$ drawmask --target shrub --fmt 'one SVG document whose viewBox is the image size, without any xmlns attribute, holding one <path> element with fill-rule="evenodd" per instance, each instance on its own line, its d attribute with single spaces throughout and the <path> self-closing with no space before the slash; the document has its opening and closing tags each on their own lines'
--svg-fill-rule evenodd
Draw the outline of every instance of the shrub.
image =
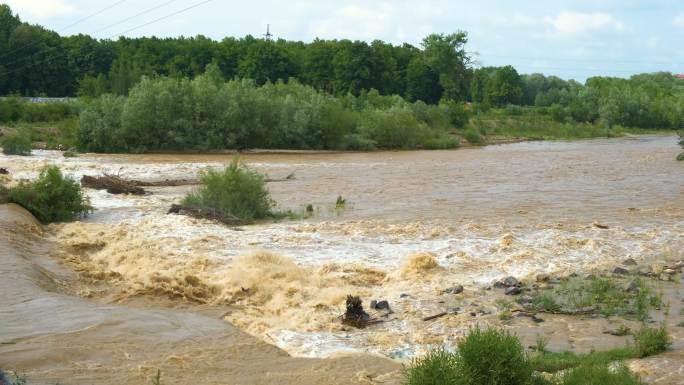
<svg viewBox="0 0 684 385">
<path fill-rule="evenodd" d="M 561 377 L 560 385 L 641 385 L 642 383 L 638 376 L 634 374 L 623 364 L 619 363 L 614 365 L 605 364 L 595 365 L 583 365 L 569 371 Z"/>
<path fill-rule="evenodd" d="M 405 371 L 405 375 L 404 385 L 450 385 L 459 383 L 459 378 L 457 370 L 457 355 L 450 353 L 443 349 L 437 349 L 429 352 L 425 357 L 414 359 L 409 368 Z"/>
<path fill-rule="evenodd" d="M 526 384 L 530 381 L 533 373 L 532 367 L 518 338 L 506 331 L 494 328 L 481 329 L 477 327 L 470 330 L 469 334 L 458 343 L 458 349 L 457 370 L 463 384 L 478 385 L 503 385 Z"/>
<path fill-rule="evenodd" d="M 42 170 L 37 180 L 30 182 L 22 182 L 18 185 L 9 189 L 6 196 L 9 202 L 18 204 L 24 207 L 43 223 L 71 221 L 78 217 L 85 216 L 91 209 L 84 195 L 78 182 L 68 177 L 64 177 L 57 166 L 48 166 Z"/>
<path fill-rule="evenodd" d="M 478 130 L 474 128 L 469 128 L 464 132 L 464 136 L 467 141 L 471 144 L 483 144 L 483 139 Z"/>
<path fill-rule="evenodd" d="M 6 155 L 21 155 L 23 156 L 30 155 L 31 151 L 32 143 L 29 132 L 28 131 L 22 130 L 17 130 L 4 136 L 3 136 L 0 142 L 3 148 L 3 153 Z"/>
<path fill-rule="evenodd" d="M 671 344 L 670 338 L 666 328 L 664 325 L 656 328 L 643 328 L 634 334 L 635 348 L 637 356 L 642 358 L 660 353 L 666 351 Z"/>
<path fill-rule="evenodd" d="M 684 161 L 684 152 L 683 152 L 679 154 L 676 159 L 679 161 Z"/>
<path fill-rule="evenodd" d="M 256 219 L 260 219 L 272 216 L 271 208 L 274 204 L 266 187 L 264 177 L 258 173 L 250 169 L 236 158 L 222 171 L 210 169 L 203 172 L 200 176 L 202 187 L 186 196 L 183 201 L 183 205 L 196 206 L 215 209 L 226 215 L 232 215 L 245 222 L 250 222 Z"/>
</svg>

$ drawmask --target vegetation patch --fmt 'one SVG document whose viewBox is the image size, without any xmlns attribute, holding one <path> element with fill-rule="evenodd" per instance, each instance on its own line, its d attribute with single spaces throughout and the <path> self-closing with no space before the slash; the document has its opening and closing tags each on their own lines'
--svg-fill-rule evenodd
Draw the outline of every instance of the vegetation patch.
<svg viewBox="0 0 684 385">
<path fill-rule="evenodd" d="M 654 291 L 645 280 L 638 277 L 629 278 L 631 281 L 607 277 L 593 277 L 588 279 L 576 278 L 567 279 L 552 289 L 537 292 L 530 302 L 523 303 L 524 307 L 538 311 L 569 314 L 598 313 L 607 316 L 617 315 L 635 318 L 642 321 L 648 319 L 651 309 L 660 309 L 662 305 L 662 295 Z"/>
<path fill-rule="evenodd" d="M 181 206 L 199 208 L 214 211 L 224 216 L 237 218 L 245 224 L 259 219 L 272 218 L 278 215 L 272 211 L 274 204 L 271 198 L 263 176 L 244 165 L 238 158 L 234 158 L 224 170 L 217 170 L 209 169 L 201 173 L 200 177 L 201 187 L 184 198 Z"/>
<path fill-rule="evenodd" d="M 4 155 L 19 155 L 26 156 L 31 154 L 32 142 L 29 132 L 25 130 L 16 130 L 5 135 L 0 138 L 0 145 L 2 146 Z"/>
<path fill-rule="evenodd" d="M 642 385 L 643 383 L 637 375 L 633 373 L 623 363 L 611 364 L 604 363 L 602 364 L 588 364 L 577 367 L 558 377 L 554 382 L 559 385 Z"/>
<path fill-rule="evenodd" d="M 22 182 L 7 190 L 6 197 L 7 202 L 19 204 L 30 212 L 42 223 L 63 222 L 72 220 L 86 215 L 93 209 L 84 195 L 78 182 L 69 177 L 65 177 L 57 166 L 48 166 L 42 170 L 37 180 L 30 182 Z"/>
</svg>

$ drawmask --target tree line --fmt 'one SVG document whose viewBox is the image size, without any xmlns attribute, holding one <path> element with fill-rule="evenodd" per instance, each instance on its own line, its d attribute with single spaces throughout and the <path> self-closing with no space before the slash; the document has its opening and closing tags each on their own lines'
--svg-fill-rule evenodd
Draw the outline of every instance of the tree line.
<svg viewBox="0 0 684 385">
<path fill-rule="evenodd" d="M 34 121 L 80 113 L 79 146 L 96 151 L 134 151 L 236 148 L 244 147 L 353 149 L 386 148 L 446 148 L 455 146 L 454 129 L 466 128 L 465 137 L 470 142 L 478 142 L 480 136 L 526 126 L 535 136 L 552 126 L 574 137 L 594 136 L 600 127 L 629 127 L 684 130 L 684 82 L 668 73 L 639 74 L 630 78 L 592 77 L 583 83 L 540 74 L 521 74 L 512 66 L 476 68 L 465 49 L 469 36 L 464 32 L 428 35 L 418 48 L 409 44 L 393 45 L 381 41 L 317 40 L 310 42 L 259 39 L 251 36 L 216 41 L 205 37 L 95 39 L 85 35 L 61 36 L 42 27 L 22 22 L 7 5 L 0 5 L 0 95 L 80 96 L 80 102 L 41 107 L 31 106 L 17 98 L 0 99 L 0 121 Z"/>
</svg>

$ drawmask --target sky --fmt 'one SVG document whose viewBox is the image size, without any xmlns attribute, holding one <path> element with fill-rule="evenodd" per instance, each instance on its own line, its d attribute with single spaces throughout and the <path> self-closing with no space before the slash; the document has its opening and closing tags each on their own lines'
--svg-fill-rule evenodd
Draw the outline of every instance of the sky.
<svg viewBox="0 0 684 385">
<path fill-rule="evenodd" d="M 263 35 L 268 23 L 275 37 L 308 42 L 316 38 L 365 40 L 369 42 L 378 39 L 396 44 L 409 43 L 418 46 L 423 37 L 431 33 L 449 33 L 461 30 L 469 32 L 469 41 L 465 49 L 471 52 L 478 66 L 514 65 L 521 73 L 539 72 L 580 81 L 595 75 L 627 77 L 635 73 L 661 71 L 684 73 L 684 0 L 536 0 L 473 0 L 467 1 L 419 0 L 372 1 L 362 0 L 340 1 L 285 1 L 257 0 L 249 1 L 201 0 L 0 0 L 10 5 L 23 21 L 41 25 L 65 35 L 83 33 L 99 38 L 133 37 L 154 35 L 161 37 L 204 35 L 219 40 L 227 36 Z"/>
</svg>

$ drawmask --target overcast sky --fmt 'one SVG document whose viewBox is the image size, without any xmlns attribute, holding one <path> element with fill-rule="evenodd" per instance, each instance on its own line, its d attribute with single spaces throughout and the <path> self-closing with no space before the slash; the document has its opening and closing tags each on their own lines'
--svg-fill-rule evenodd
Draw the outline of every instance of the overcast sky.
<svg viewBox="0 0 684 385">
<path fill-rule="evenodd" d="M 468 51 L 475 53 L 478 65 L 496 65 L 513 64 L 521 73 L 540 72 L 584 81 L 587 76 L 602 75 L 626 77 L 634 73 L 663 70 L 684 74 L 684 0 L 543 0 L 491 0 L 449 1 L 445 0 L 353 1 L 280 1 L 264 0 L 242 1 L 211 0 L 194 8 L 125 34 L 130 37 L 143 36 L 192 36 L 201 34 L 218 40 L 226 36 L 263 35 L 268 22 L 276 38 L 309 41 L 315 38 L 344 38 L 370 41 L 377 39 L 399 44 L 405 42 L 418 45 L 423 36 L 433 32 L 447 33 L 462 29 L 469 33 Z M 99 38 L 115 38 L 122 32 L 202 2 L 198 0 L 0 0 L 10 5 L 22 20 L 43 25 L 62 34 L 86 33 Z M 71 27 L 66 27 L 113 4 L 112 8 Z M 126 21 L 121 21 L 151 8 L 155 10 Z"/>
</svg>

